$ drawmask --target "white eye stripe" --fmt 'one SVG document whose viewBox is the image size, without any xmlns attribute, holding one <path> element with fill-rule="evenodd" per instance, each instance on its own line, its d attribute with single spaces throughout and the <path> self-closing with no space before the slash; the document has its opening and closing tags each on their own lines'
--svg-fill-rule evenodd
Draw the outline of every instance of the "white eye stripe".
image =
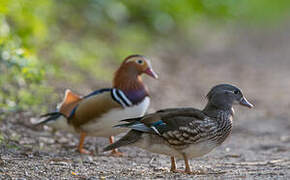
<svg viewBox="0 0 290 180">
<path fill-rule="evenodd" d="M 241 92 L 234 90 L 235 91 L 226 90 L 224 91 L 230 93 L 235 94 L 239 94 Z"/>
<path fill-rule="evenodd" d="M 224 90 L 226 91 L 224 92 L 233 93 L 233 91 L 228 90 Z"/>
<path fill-rule="evenodd" d="M 147 63 L 147 65 L 151 67 L 151 63 L 150 60 L 143 57 L 134 57 L 134 58 L 127 60 L 126 64 L 127 63 L 132 62 L 137 62 L 135 63 L 142 64 Z M 140 62 L 141 63 L 138 62 L 139 60 Z"/>
</svg>

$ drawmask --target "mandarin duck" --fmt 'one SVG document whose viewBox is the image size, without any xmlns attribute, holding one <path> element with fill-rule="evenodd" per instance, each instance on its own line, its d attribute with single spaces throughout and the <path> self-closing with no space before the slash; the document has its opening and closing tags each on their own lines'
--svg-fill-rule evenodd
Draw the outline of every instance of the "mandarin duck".
<svg viewBox="0 0 290 180">
<path fill-rule="evenodd" d="M 232 129 L 232 123 L 234 114 L 233 105 L 238 103 L 241 105 L 251 108 L 254 106 L 246 100 L 241 91 L 241 90 L 234 86 L 227 84 L 222 84 L 213 87 L 207 95 L 208 102 L 204 109 L 200 110 L 192 108 L 179 108 L 163 109 L 151 114 L 146 115 L 143 117 L 122 120 L 123 123 L 116 126 L 119 127 L 126 127 L 131 129 L 127 134 L 114 143 L 104 148 L 104 152 L 124 145 L 133 145 L 155 153 L 163 154 L 171 156 L 171 172 L 182 172 L 176 169 L 175 157 L 183 158 L 185 163 L 185 173 L 192 173 L 189 164 L 188 159 L 203 156 L 225 141 Z"/>
<path fill-rule="evenodd" d="M 118 123 L 119 119 L 125 119 L 143 116 L 149 107 L 150 99 L 147 88 L 141 79 L 141 75 L 144 73 L 156 79 L 158 78 L 157 74 L 153 71 L 150 60 L 140 55 L 131 55 L 125 59 L 119 68 L 115 73 L 113 81 L 113 88 L 106 88 L 97 90 L 83 97 L 73 93 L 69 90 L 66 90 L 65 96 L 62 102 L 56 112 L 49 113 L 41 116 L 42 118 L 35 124 L 44 124 L 46 123 L 53 128 L 65 130 L 74 133 L 80 133 L 80 140 L 78 148 L 79 152 L 82 153 L 88 154 L 89 152 L 83 148 L 84 141 L 86 136 L 109 137 L 111 143 L 115 142 L 113 136 L 114 136 L 127 130 L 125 129 L 117 129 L 112 127 Z M 112 150 L 113 155 L 120 155 L 122 154 L 115 149 Z"/>
</svg>

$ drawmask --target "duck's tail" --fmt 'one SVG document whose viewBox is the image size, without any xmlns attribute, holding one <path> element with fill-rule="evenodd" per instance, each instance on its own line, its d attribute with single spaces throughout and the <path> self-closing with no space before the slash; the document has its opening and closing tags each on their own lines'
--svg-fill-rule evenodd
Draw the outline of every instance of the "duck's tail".
<svg viewBox="0 0 290 180">
<path fill-rule="evenodd" d="M 45 124 L 55 129 L 59 129 L 71 132 L 74 132 L 74 130 L 72 126 L 70 126 L 67 119 L 62 113 L 58 112 L 52 112 L 40 116 L 40 118 L 36 118 L 32 120 L 31 121 L 32 124 L 36 125 L 40 125 Z"/>
<path fill-rule="evenodd" d="M 127 133 L 127 134 L 117 141 L 115 143 L 111 144 L 103 149 L 103 151 L 107 151 L 118 148 L 122 146 L 124 146 L 132 144 L 138 141 L 138 138 L 139 140 L 142 134 L 142 132 L 134 130 L 132 130 Z"/>
</svg>

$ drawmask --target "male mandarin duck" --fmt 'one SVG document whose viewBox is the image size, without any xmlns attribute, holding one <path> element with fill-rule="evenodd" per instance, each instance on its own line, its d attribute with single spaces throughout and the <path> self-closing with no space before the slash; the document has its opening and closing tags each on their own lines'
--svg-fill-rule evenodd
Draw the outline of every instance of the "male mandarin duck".
<svg viewBox="0 0 290 180">
<path fill-rule="evenodd" d="M 148 91 L 140 76 L 144 73 L 156 79 L 158 78 L 157 74 L 153 71 L 150 60 L 140 55 L 131 55 L 125 59 L 115 74 L 113 81 L 113 87 L 111 88 L 100 89 L 82 97 L 73 93 L 69 90 L 66 91 L 64 99 L 57 111 L 43 115 L 41 120 L 36 124 L 42 124 L 47 123 L 54 128 L 65 130 L 71 132 L 75 132 L 80 133 L 80 142 L 78 148 L 79 152 L 87 154 L 89 152 L 83 148 L 84 140 L 86 135 L 102 137 L 109 137 L 112 144 L 114 140 L 112 137 L 127 130 L 125 129 L 117 129 L 112 127 L 117 124 L 119 119 L 123 119 L 143 116 L 149 107 L 150 99 Z M 111 152 L 115 155 L 122 155 L 115 149 Z"/>
<path fill-rule="evenodd" d="M 105 148 L 104 151 L 106 151 L 126 145 L 133 145 L 153 152 L 171 156 L 171 172 L 181 172 L 176 169 L 175 157 L 183 158 L 185 162 L 185 173 L 191 173 L 190 167 L 188 159 L 191 158 L 199 157 L 206 154 L 225 141 L 232 129 L 232 123 L 234 114 L 233 105 L 238 103 L 241 105 L 251 108 L 254 106 L 249 103 L 243 95 L 240 89 L 232 85 L 226 84 L 222 84 L 216 86 L 211 89 L 207 96 L 208 102 L 204 109 L 200 110 L 192 108 L 176 108 L 159 110 L 155 113 L 146 115 L 143 117 L 121 120 L 128 123 L 117 125 L 117 127 L 126 127 L 132 129 L 124 136 L 119 140 Z"/>
</svg>

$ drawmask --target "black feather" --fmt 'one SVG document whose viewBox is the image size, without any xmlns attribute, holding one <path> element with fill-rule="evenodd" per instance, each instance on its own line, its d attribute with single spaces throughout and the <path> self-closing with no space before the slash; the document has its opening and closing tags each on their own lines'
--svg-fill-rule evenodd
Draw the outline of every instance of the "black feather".
<svg viewBox="0 0 290 180">
<path fill-rule="evenodd" d="M 63 114 L 59 112 L 50 112 L 52 113 L 48 113 L 40 116 L 40 118 L 44 118 L 44 119 L 34 123 L 36 125 L 44 124 L 50 121 L 52 121 L 56 120 L 61 116 L 63 116 Z"/>
<path fill-rule="evenodd" d="M 120 122 L 134 122 L 139 121 L 144 117 L 139 117 L 137 118 L 132 118 L 120 120 Z"/>
<path fill-rule="evenodd" d="M 55 112 L 51 112 L 46 114 L 41 115 L 40 118 L 47 117 L 47 116 L 51 116 L 56 115 L 61 113 L 56 111 Z"/>
</svg>

